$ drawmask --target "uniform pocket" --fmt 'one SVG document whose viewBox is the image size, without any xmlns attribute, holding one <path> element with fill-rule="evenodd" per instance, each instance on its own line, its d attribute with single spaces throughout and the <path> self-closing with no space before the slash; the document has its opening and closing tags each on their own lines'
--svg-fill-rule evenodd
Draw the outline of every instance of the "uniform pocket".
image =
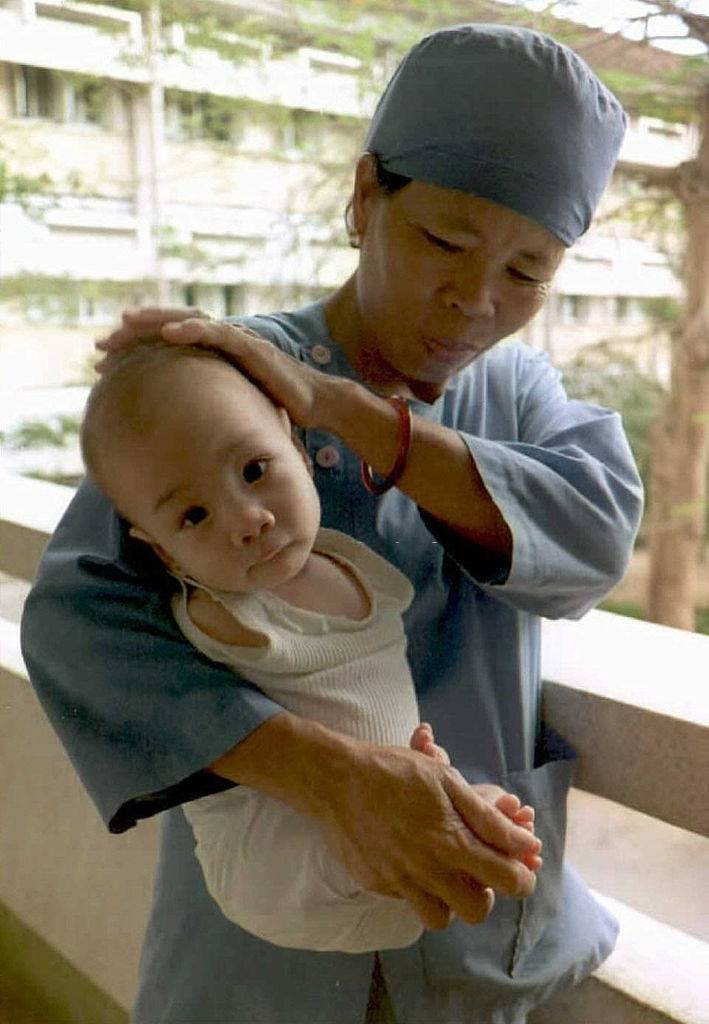
<svg viewBox="0 0 709 1024">
<path fill-rule="evenodd" d="M 560 908 L 566 828 L 567 798 L 572 779 L 576 753 L 563 738 L 544 724 L 536 752 L 534 770 L 509 773 L 502 783 L 506 789 L 516 794 L 524 804 L 530 804 L 536 810 L 535 831 L 543 843 L 542 855 L 544 863 L 538 874 L 535 892 L 522 902 L 516 938 L 508 972 L 514 978 L 523 972 L 525 961 Z"/>
</svg>

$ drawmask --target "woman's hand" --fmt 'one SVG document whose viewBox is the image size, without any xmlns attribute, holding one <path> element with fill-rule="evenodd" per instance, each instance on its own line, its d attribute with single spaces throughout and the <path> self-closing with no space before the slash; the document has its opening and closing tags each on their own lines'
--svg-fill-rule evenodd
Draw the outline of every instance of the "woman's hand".
<svg viewBox="0 0 709 1024">
<path fill-rule="evenodd" d="M 534 889 L 540 843 L 526 826 L 510 819 L 509 812 L 520 806 L 517 798 L 493 786 L 470 786 L 460 773 L 439 759 L 404 747 L 381 747 L 350 738 L 284 711 L 270 718 L 209 767 L 219 775 L 267 794 L 318 820 L 334 853 L 364 889 L 407 899 L 428 929 L 445 928 L 453 913 L 471 925 L 485 920 L 494 904 L 493 890 L 518 897 L 528 896 Z M 503 797 L 509 803 L 505 811 L 498 806 Z"/>
<path fill-rule="evenodd" d="M 479 795 L 491 802 L 514 822 L 534 833 L 535 811 L 530 805 L 522 806 L 518 798 L 495 784 L 476 784 L 475 788 Z M 423 722 L 414 731 L 409 743 L 411 748 L 446 765 L 452 764 L 446 749 L 436 744 L 432 727 L 429 723 Z M 537 870 L 542 864 L 541 858 L 534 854 L 522 858 L 524 863 L 532 870 Z"/>
<path fill-rule="evenodd" d="M 322 426 L 322 406 L 330 378 L 283 352 L 249 328 L 201 319 L 187 319 L 177 323 L 168 323 L 162 327 L 162 337 L 171 343 L 199 345 L 215 349 L 222 353 L 228 361 L 240 368 L 251 379 L 279 406 L 285 408 L 294 424 L 304 428 Z"/>
<path fill-rule="evenodd" d="M 123 313 L 123 324 L 95 346 L 110 359 L 111 355 L 142 341 L 165 341 L 176 344 L 190 344 L 213 348 L 223 354 L 225 358 L 244 371 L 276 404 L 285 408 L 294 424 L 303 427 L 323 426 L 322 415 L 323 398 L 329 378 L 286 354 L 248 328 L 213 321 L 200 311 L 146 308 Z"/>
<path fill-rule="evenodd" d="M 104 359 L 95 367 L 99 372 L 111 356 L 140 342 L 159 341 L 164 340 L 161 333 L 162 327 L 168 323 L 176 323 L 187 319 L 210 320 L 209 315 L 198 309 L 188 308 L 142 307 L 123 311 L 121 325 L 104 338 L 98 341 L 95 346 L 98 351 L 104 354 Z"/>
<path fill-rule="evenodd" d="M 520 808 L 519 799 L 495 786 L 472 786 L 459 773 L 438 758 L 399 748 L 370 748 L 359 764 L 355 761 L 339 796 L 330 789 L 329 816 L 321 818 L 332 848 L 349 872 L 365 889 L 405 899 L 411 904 L 428 930 L 447 927 L 453 913 L 470 924 L 480 923 L 490 914 L 494 901 L 493 890 L 516 897 L 526 897 L 534 888 L 540 842 L 531 835 L 532 808 Z"/>
</svg>

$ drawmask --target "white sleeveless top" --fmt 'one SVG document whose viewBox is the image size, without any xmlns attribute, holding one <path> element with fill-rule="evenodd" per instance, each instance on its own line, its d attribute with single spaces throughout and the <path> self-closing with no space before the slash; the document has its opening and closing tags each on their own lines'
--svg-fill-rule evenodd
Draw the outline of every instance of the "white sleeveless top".
<svg viewBox="0 0 709 1024">
<path fill-rule="evenodd" d="M 303 610 L 266 591 L 243 594 L 207 591 L 244 625 L 266 635 L 266 646 L 248 647 L 224 644 L 205 635 L 188 617 L 186 584 L 173 601 L 173 613 L 186 638 L 209 658 L 231 666 L 287 710 L 347 735 L 378 744 L 407 746 L 419 719 L 416 695 L 405 655 L 406 641 L 401 615 L 412 599 L 413 590 L 407 578 L 368 547 L 339 532 L 321 528 L 314 549 L 334 559 L 355 575 L 369 598 L 369 613 L 361 620 Z M 404 901 L 363 891 L 330 851 L 319 824 L 280 802 L 241 785 L 231 790 L 183 805 L 197 842 L 197 853 L 209 891 L 227 917 L 246 930 L 277 945 L 324 951 L 360 952 L 406 946 L 417 940 L 423 931 L 419 919 Z"/>
<path fill-rule="evenodd" d="M 290 604 L 265 590 L 244 595 L 208 590 L 242 624 L 267 636 L 265 647 L 232 646 L 210 638 L 194 624 L 188 614 L 186 586 L 173 602 L 173 613 L 185 637 L 208 657 L 233 667 L 289 711 L 356 738 L 376 743 L 406 745 L 419 721 L 413 684 L 405 657 L 406 640 L 401 616 L 413 597 L 413 588 L 403 574 L 365 545 L 337 531 L 321 528 L 313 548 L 341 563 L 357 577 L 370 601 L 370 613 L 362 620 L 308 611 Z"/>
</svg>

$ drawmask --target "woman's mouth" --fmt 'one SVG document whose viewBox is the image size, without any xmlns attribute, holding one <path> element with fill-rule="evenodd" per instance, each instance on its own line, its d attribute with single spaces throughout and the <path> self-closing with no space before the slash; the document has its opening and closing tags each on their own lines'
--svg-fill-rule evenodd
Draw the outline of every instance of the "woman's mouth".
<svg viewBox="0 0 709 1024">
<path fill-rule="evenodd" d="M 429 354 L 436 360 L 441 362 L 453 364 L 458 363 L 467 357 L 477 354 L 477 350 L 472 346 L 468 344 L 454 342 L 442 339 L 436 339 L 430 338 L 425 340 L 424 344 Z"/>
</svg>

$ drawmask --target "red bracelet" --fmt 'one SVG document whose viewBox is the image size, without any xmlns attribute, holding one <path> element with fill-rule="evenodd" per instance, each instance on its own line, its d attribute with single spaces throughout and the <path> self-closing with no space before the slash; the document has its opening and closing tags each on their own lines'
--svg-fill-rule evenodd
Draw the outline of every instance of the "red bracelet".
<svg viewBox="0 0 709 1024">
<path fill-rule="evenodd" d="M 363 483 L 369 492 L 376 495 L 380 495 L 386 492 L 399 480 L 405 469 L 411 448 L 412 438 L 412 415 L 407 400 L 400 396 L 391 396 L 386 399 L 396 410 L 398 414 L 400 431 L 398 452 L 391 472 L 379 482 L 375 481 L 371 467 L 362 459 L 361 464 L 361 472 Z"/>
</svg>

